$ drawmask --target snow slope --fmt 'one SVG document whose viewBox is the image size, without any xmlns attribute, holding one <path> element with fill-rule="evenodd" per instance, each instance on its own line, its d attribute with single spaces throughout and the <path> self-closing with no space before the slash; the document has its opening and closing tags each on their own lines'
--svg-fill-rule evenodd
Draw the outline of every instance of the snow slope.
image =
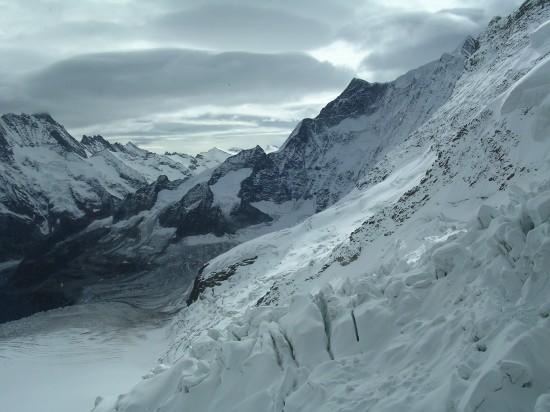
<svg viewBox="0 0 550 412">
<path fill-rule="evenodd" d="M 389 411 L 540 412 L 550 408 L 550 143 L 544 126 L 549 77 L 544 48 L 550 5 L 547 1 L 530 0 L 508 18 L 493 20 L 487 30 L 476 39 L 478 47 L 471 49 L 449 95 L 426 118 L 389 146 L 358 180 L 355 188 L 331 206 L 299 224 L 246 242 L 211 260 L 200 272 L 191 292 L 192 302 L 176 316 L 171 325 L 172 342 L 161 362 L 169 365 L 141 382 L 125 396 L 100 402 L 93 411 L 331 411 Z"/>
<path fill-rule="evenodd" d="M 549 193 L 533 193 L 516 202 L 507 210 L 490 210 L 493 220 L 482 213 L 485 228 L 475 221 L 458 230 L 439 224 L 440 235 L 420 236 L 426 249 L 415 262 L 409 254 L 417 251 L 396 247 L 374 272 L 366 271 L 358 263 L 326 276 L 322 288 L 319 281 L 309 292 L 305 285 L 275 307 L 248 305 L 244 315 L 240 306 L 252 297 L 250 289 L 234 294 L 235 285 L 217 288 L 207 310 L 194 309 L 194 315 L 207 316 L 218 305 L 224 320 L 200 325 L 212 328 L 195 340 L 173 367 L 142 383 L 127 397 L 118 401 L 119 410 L 149 411 L 159 407 L 164 411 L 191 410 L 217 411 L 222 410 L 248 411 L 269 410 L 304 411 L 368 410 L 386 411 L 497 410 L 531 411 L 548 396 L 550 372 L 547 348 L 550 343 L 548 261 L 548 221 L 528 229 L 522 221 L 539 219 L 542 210 L 548 219 L 548 209 L 536 207 L 550 201 Z M 304 274 L 293 272 L 293 282 L 307 281 Z M 532 205 L 522 215 L 520 203 Z M 255 268 L 261 273 L 270 266 Z M 188 323 L 181 327 L 188 332 Z"/>
<path fill-rule="evenodd" d="M 248 168 L 243 168 L 236 171 L 230 171 L 211 186 L 214 197 L 213 204 L 219 206 L 226 215 L 230 213 L 232 208 L 240 203 L 240 200 L 237 195 L 240 189 L 243 180 L 250 176 L 252 169 Z"/>
<path fill-rule="evenodd" d="M 160 314 L 149 311 L 139 310 L 122 304 L 109 303 L 81 305 L 38 314 L 20 321 L 0 325 L 0 410 L 14 412 L 64 412 L 87 411 L 96 401 L 96 394 L 101 393 L 108 396 L 115 396 L 122 391 L 130 390 L 132 382 L 142 377 L 157 361 L 157 354 L 166 344 L 166 333 L 164 317 Z"/>
</svg>

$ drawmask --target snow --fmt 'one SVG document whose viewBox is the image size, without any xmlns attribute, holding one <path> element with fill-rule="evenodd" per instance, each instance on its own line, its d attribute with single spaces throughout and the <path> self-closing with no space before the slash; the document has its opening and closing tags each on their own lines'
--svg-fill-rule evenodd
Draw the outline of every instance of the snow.
<svg viewBox="0 0 550 412">
<path fill-rule="evenodd" d="M 129 390 L 133 381 L 141 378 L 155 365 L 165 343 L 165 330 L 161 319 L 157 314 L 138 311 L 121 304 L 90 304 L 38 314 L 21 321 L 0 325 L 0 410 L 23 412 L 66 412 L 85 411 L 93 408 L 98 394 L 102 394 L 106 401 L 116 399 L 119 393 Z"/>
<path fill-rule="evenodd" d="M 550 120 L 550 75 L 550 56 L 541 61 L 522 79 L 512 88 L 502 106 L 502 113 L 507 114 L 515 110 L 530 110 L 534 108 L 534 119 L 531 134 L 535 140 L 544 140 L 549 138 Z"/>
<path fill-rule="evenodd" d="M 293 201 L 289 201 L 281 203 L 277 203 L 270 201 L 253 202 L 251 205 L 274 219 L 275 223 L 272 224 L 272 227 L 280 228 L 289 227 L 297 224 L 315 213 L 315 201 L 311 199 L 309 200 Z"/>
<path fill-rule="evenodd" d="M 248 177 L 249 177 L 252 172 L 252 168 L 243 168 L 234 171 L 230 171 L 216 181 L 216 183 L 210 186 L 210 188 L 214 196 L 213 205 L 219 206 L 225 215 L 229 215 L 233 207 L 240 203 L 240 199 L 238 196 L 241 186 L 241 182 Z"/>
<path fill-rule="evenodd" d="M 225 151 L 215 147 L 207 151 L 199 153 L 195 157 L 185 154 L 178 153 L 166 154 L 165 157 L 183 165 L 195 174 L 201 173 L 208 169 L 212 169 L 218 166 L 229 157 L 237 153 L 232 151 Z"/>
<path fill-rule="evenodd" d="M 276 145 L 271 144 L 267 144 L 264 148 L 265 153 L 270 153 L 275 152 L 279 150 L 279 147 Z"/>
<path fill-rule="evenodd" d="M 201 152 L 197 155 L 204 158 L 207 160 L 216 161 L 220 163 L 222 162 L 229 157 L 230 153 L 216 147 L 214 147 L 205 152 Z"/>
<path fill-rule="evenodd" d="M 542 54 L 544 54 L 550 51 L 550 21 L 547 21 L 539 26 L 536 30 L 534 30 L 530 37 L 531 47 L 533 48 Z"/>
<path fill-rule="evenodd" d="M 148 153 L 142 154 L 141 148 L 139 151 L 133 150 L 129 153 L 104 151 L 98 153 L 90 159 L 91 161 L 95 157 L 110 157 L 115 158 L 127 168 L 134 171 L 132 172 L 141 176 L 149 183 L 153 182 L 161 175 L 166 175 L 171 180 L 183 179 L 187 177 L 191 174 L 190 170 L 184 165 L 165 156 L 152 153 Z"/>
<path fill-rule="evenodd" d="M 423 155 L 416 153 L 396 172 L 378 185 L 364 192 L 356 192 L 326 211 L 313 216 L 295 227 L 264 236 L 236 247 L 228 254 L 223 255 L 210 262 L 213 271 L 226 265 L 228 261 L 234 261 L 256 255 L 262 256 L 261 268 L 254 265 L 250 266 L 255 274 L 252 278 L 250 273 L 239 273 L 235 283 L 220 286 L 220 293 L 217 287 L 214 293 L 229 294 L 230 300 L 223 299 L 218 303 L 223 304 L 223 311 L 227 313 L 241 314 L 266 292 L 273 283 L 273 279 L 291 276 L 298 276 L 307 260 L 309 266 L 315 259 L 319 262 L 361 222 L 361 217 L 388 201 L 394 201 L 405 191 L 416 184 L 434 159 L 429 152 Z M 310 302 L 303 309 L 298 302 L 293 305 L 292 315 L 281 320 L 292 345 L 297 352 L 300 348 L 300 361 L 314 366 L 318 361 L 328 359 L 328 355 L 307 350 L 313 336 L 325 336 L 322 317 L 319 315 L 310 327 L 306 325 L 304 319 L 296 315 L 303 310 L 305 314 L 315 312 L 317 305 Z M 257 391 L 277 374 L 264 374 L 268 366 L 262 361 L 260 366 L 254 365 L 251 372 L 256 378 L 253 385 L 249 388 L 252 398 L 240 403 L 235 399 L 244 399 L 240 394 L 237 398 L 231 398 L 237 389 L 231 385 L 223 389 L 226 394 L 218 399 L 212 404 L 211 409 L 197 400 L 192 399 L 185 405 L 195 405 L 198 410 L 218 410 L 215 406 L 232 402 L 240 407 L 257 407 L 258 402 L 265 402 L 264 396 L 259 396 Z M 208 323 L 217 329 L 227 325 L 228 320 L 220 320 L 217 315 L 219 309 L 213 309 L 206 306 L 198 328 L 185 328 L 185 333 L 194 336 L 210 330 Z M 139 403 L 143 409 L 136 410 L 148 410 L 150 400 L 139 395 L 139 401 L 135 400 L 134 393 L 126 405 L 124 400 L 119 401 L 125 408 L 136 407 L 134 403 Z M 163 388 L 166 383 L 165 373 L 172 373 L 171 369 L 154 378 L 164 383 L 151 383 L 147 380 L 147 387 Z M 241 355 L 231 354 L 236 365 L 245 362 Z M 203 388 L 197 396 L 205 402 L 208 398 L 201 398 L 203 393 L 209 393 L 208 388 Z M 246 287 L 238 282 L 238 278 L 251 280 Z M 206 339 L 217 334 L 210 333 L 196 339 Z M 180 371 L 178 364 L 192 361 L 182 360 L 173 367 Z M 199 376 L 191 375 L 191 381 L 200 380 Z M 271 364 L 276 372 L 281 369 L 275 365 Z M 213 377 L 208 382 L 216 382 L 218 378 Z M 266 358 L 263 354 L 259 354 L 258 359 Z M 230 377 L 221 376 L 224 381 Z M 336 220 L 339 224 L 336 228 L 334 224 Z M 300 303 L 304 299 L 297 298 Z M 229 286 L 228 292 L 223 291 Z"/>
<path fill-rule="evenodd" d="M 488 228 L 481 228 L 475 218 L 462 231 L 440 237 L 426 236 L 434 227 L 425 228 L 420 236 L 401 229 L 394 238 L 425 238 L 435 243 L 414 262 L 407 262 L 402 250 L 389 247 L 377 270 L 364 272 L 364 260 L 370 258 L 367 252 L 351 264 L 326 273 L 324 286 L 315 291 L 296 270 L 292 280 L 297 288 L 289 298 L 275 306 L 242 307 L 246 297 L 240 299 L 234 285 L 216 286 L 211 299 L 207 295 L 184 312 L 182 334 L 194 331 L 189 316 L 199 316 L 204 333 L 197 337 L 188 337 L 192 343 L 174 365 L 138 385 L 129 395 L 117 402 L 117 410 L 150 411 L 159 406 L 167 412 L 185 409 L 207 411 L 231 410 L 240 411 L 274 410 L 297 411 L 373 410 L 384 411 L 499 410 L 530 411 L 546 402 L 550 372 L 547 348 L 550 344 L 548 309 L 550 287 L 548 266 L 534 264 L 541 256 L 540 247 L 550 240 L 548 219 L 529 230 L 517 253 L 511 248 L 499 248 L 504 241 L 494 226 L 520 227 L 526 217 L 523 205 L 528 202 L 542 204 L 550 197 L 544 193 L 531 192 L 518 202 L 512 201 L 500 209 Z M 254 288 L 267 289 L 265 272 L 273 262 L 265 259 L 265 250 L 257 268 L 242 278 L 255 283 L 243 295 L 253 293 Z M 265 244 L 272 234 L 237 247 L 250 250 L 251 244 Z M 217 318 L 222 307 L 227 318 L 207 325 L 203 316 Z M 292 266 L 285 258 L 275 271 Z M 279 234 L 275 249 L 285 242 Z M 446 276 L 438 276 L 442 261 Z M 219 267 L 221 256 L 210 264 Z M 524 270 L 531 275 L 526 282 Z M 335 214 L 330 208 L 324 214 Z"/>
</svg>

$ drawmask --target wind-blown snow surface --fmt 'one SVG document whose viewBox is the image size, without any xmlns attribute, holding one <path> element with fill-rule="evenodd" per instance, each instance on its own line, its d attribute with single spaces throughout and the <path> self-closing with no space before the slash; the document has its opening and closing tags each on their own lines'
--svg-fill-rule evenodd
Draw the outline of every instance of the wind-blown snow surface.
<svg viewBox="0 0 550 412">
<path fill-rule="evenodd" d="M 550 410 L 550 167 L 550 146 L 544 106 L 550 95 L 545 42 L 550 9 L 547 1 L 529 1 L 508 19 L 495 20 L 479 38 L 480 48 L 470 57 L 447 102 L 397 146 L 391 148 L 357 188 L 328 209 L 291 228 L 266 235 L 240 245 L 209 262 L 200 278 L 207 286 L 197 300 L 177 315 L 172 325 L 172 343 L 161 361 L 171 367 L 159 369 L 118 400 L 100 401 L 94 411 L 171 412 L 182 411 L 385 411 L 541 412 Z"/>
</svg>

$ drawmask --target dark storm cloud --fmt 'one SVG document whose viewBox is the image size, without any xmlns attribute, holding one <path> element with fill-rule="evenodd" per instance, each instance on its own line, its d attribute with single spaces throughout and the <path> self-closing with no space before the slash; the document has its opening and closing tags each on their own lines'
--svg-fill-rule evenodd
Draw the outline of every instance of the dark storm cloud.
<svg viewBox="0 0 550 412">
<path fill-rule="evenodd" d="M 308 93 L 343 88 L 352 74 L 346 70 L 337 68 L 327 63 L 322 63 L 304 54 L 293 53 L 273 54 L 261 54 L 237 52 L 217 53 L 176 49 L 129 52 L 117 52 L 77 56 L 54 64 L 24 79 L 21 84 L 25 94 L 18 96 L 18 103 L 29 106 L 27 110 L 47 110 L 60 117 L 71 126 L 80 126 L 167 111 L 176 111 L 190 106 L 203 104 L 232 105 L 252 102 L 259 103 L 270 103 L 296 99 Z M 0 111 L 9 111 L 10 107 L 2 107 L 0 101 Z"/>
<path fill-rule="evenodd" d="M 293 14 L 284 10 L 273 8 L 253 5 L 233 4 L 205 4 L 183 11 L 170 13 L 156 19 L 150 23 L 150 27 L 157 36 L 173 41 L 184 41 L 194 46 L 215 49 L 270 51 L 306 50 L 321 46 L 329 42 L 331 38 L 331 30 L 329 26 L 318 20 Z"/>
</svg>

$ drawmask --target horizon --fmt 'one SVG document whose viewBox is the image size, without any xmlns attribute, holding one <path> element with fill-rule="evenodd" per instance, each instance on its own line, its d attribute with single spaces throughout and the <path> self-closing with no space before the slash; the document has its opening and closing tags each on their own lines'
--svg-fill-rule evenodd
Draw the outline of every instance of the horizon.
<svg viewBox="0 0 550 412">
<path fill-rule="evenodd" d="M 175 151 L 193 154 L 215 147 L 223 148 L 281 145 L 302 118 L 314 117 L 327 103 L 337 97 L 354 76 L 372 82 L 389 81 L 456 48 L 467 36 L 479 33 L 494 15 L 507 15 L 521 0 L 443 1 L 416 0 L 412 2 L 394 1 L 390 5 L 378 0 L 357 0 L 344 4 L 335 0 L 323 0 L 321 5 L 308 1 L 262 5 L 246 0 L 210 0 L 206 2 L 164 0 L 152 4 L 137 0 L 86 1 L 77 7 L 67 0 L 32 0 L 23 4 L 0 0 L 4 15 L 0 19 L 0 49 L 6 58 L 0 65 L 0 112 L 48 112 L 78 140 L 80 136 L 99 134 L 114 142 L 132 142 L 145 149 L 155 152 Z"/>
</svg>

